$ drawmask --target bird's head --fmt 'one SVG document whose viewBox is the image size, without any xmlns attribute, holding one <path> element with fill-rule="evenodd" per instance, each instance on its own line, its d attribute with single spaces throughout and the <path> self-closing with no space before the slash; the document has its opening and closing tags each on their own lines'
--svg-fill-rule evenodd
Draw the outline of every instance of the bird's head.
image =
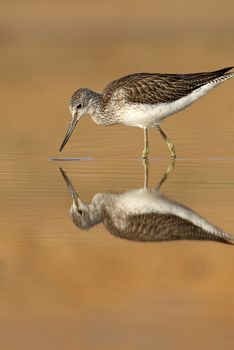
<svg viewBox="0 0 234 350">
<path fill-rule="evenodd" d="M 60 167 L 60 171 L 64 179 L 67 186 L 69 192 L 72 198 L 72 205 L 70 209 L 70 213 L 74 224 L 79 228 L 84 229 L 88 229 L 97 224 L 101 222 L 102 218 L 99 206 L 94 203 L 87 204 L 83 203 L 79 196 L 70 180 L 63 169 L 61 168 Z"/>
<path fill-rule="evenodd" d="M 76 91 L 75 91 L 71 97 L 69 104 L 69 108 L 72 115 L 72 118 L 66 134 L 63 142 L 59 150 L 59 151 L 63 151 L 62 150 L 68 141 L 80 118 L 86 114 L 89 114 L 89 108 L 91 99 L 92 101 L 92 96 L 93 92 L 90 90 L 86 88 L 81 88 Z"/>
</svg>

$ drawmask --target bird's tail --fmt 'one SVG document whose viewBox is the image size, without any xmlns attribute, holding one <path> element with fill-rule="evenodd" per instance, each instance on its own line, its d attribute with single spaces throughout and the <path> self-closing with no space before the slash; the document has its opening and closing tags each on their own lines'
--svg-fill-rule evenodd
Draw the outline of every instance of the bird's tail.
<svg viewBox="0 0 234 350">
<path fill-rule="evenodd" d="M 220 80 L 224 80 L 234 77 L 234 72 L 232 72 L 226 73 L 232 69 L 234 68 L 232 67 L 226 67 L 228 68 L 223 68 L 223 69 L 212 72 L 214 75 L 215 80 L 216 78 L 220 78 Z"/>
<path fill-rule="evenodd" d="M 227 67 L 222 69 L 212 72 L 218 76 L 216 77 L 220 76 L 224 75 L 224 74 L 234 68 L 232 67 Z M 230 74 L 234 73 L 232 72 L 233 73 L 228 73 Z"/>
</svg>

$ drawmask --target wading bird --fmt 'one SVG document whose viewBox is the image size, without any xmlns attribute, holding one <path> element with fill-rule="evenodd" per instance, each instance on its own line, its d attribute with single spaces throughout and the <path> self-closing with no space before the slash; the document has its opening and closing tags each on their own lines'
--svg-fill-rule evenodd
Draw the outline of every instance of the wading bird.
<svg viewBox="0 0 234 350">
<path fill-rule="evenodd" d="M 172 158 L 176 158 L 175 147 L 160 127 L 161 122 L 169 116 L 184 109 L 221 83 L 230 78 L 234 77 L 234 72 L 226 73 L 234 67 L 229 67 L 217 71 L 187 74 L 138 73 L 125 76 L 110 83 L 105 87 L 102 93 L 98 93 L 86 88 L 81 88 L 74 92 L 70 100 L 69 108 L 72 115 L 72 119 L 64 140 L 60 148 L 60 152 L 64 148 L 79 120 L 85 115 L 89 115 L 95 123 L 104 125 L 123 124 L 128 126 L 141 127 L 144 131 L 144 149 L 142 154 L 142 158 L 147 159 L 149 153 L 148 128 L 155 127 L 168 145 Z"/>
</svg>

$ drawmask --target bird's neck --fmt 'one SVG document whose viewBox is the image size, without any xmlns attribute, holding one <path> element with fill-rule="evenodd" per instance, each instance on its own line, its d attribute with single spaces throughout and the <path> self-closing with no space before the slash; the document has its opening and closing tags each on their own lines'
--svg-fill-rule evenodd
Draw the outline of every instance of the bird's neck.
<svg viewBox="0 0 234 350">
<path fill-rule="evenodd" d="M 103 104 L 103 95 L 92 91 L 92 95 L 90 99 L 89 104 L 88 113 L 96 124 L 109 125 L 113 124 L 113 120 L 108 116 L 110 115 L 108 107 L 104 102 Z"/>
<path fill-rule="evenodd" d="M 92 95 L 89 101 L 89 104 L 88 113 L 96 124 L 102 124 L 102 117 L 103 113 L 102 108 L 102 94 L 97 93 L 93 91 L 92 90 Z"/>
</svg>

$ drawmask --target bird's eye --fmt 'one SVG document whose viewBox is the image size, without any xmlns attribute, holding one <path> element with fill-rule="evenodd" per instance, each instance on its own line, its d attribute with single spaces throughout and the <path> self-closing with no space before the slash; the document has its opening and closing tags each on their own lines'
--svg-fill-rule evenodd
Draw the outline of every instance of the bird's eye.
<svg viewBox="0 0 234 350">
<path fill-rule="evenodd" d="M 77 211 L 79 215 L 82 215 L 83 211 L 82 213 L 82 210 L 78 209 Z"/>
<path fill-rule="evenodd" d="M 82 108 L 82 104 L 81 103 L 77 105 L 76 108 L 78 109 Z"/>
</svg>

